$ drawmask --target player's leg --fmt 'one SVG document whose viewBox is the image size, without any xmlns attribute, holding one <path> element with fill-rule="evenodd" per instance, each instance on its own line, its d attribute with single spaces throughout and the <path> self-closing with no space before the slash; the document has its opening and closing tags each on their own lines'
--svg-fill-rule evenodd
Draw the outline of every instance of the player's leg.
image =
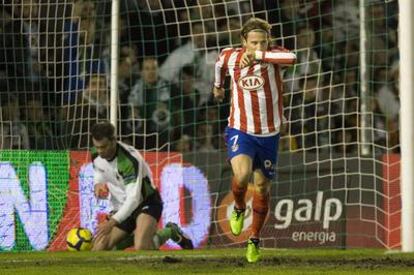
<svg viewBox="0 0 414 275">
<path fill-rule="evenodd" d="M 139 250 L 158 249 L 161 244 L 166 241 L 170 236 L 161 236 L 161 243 L 160 242 L 160 238 L 157 234 L 157 224 L 161 217 L 162 213 L 163 206 L 161 198 L 158 192 L 156 192 L 149 198 L 145 201 L 141 203 L 137 209 L 134 227 L 134 249 Z M 166 237 L 165 241 L 162 237 Z"/>
<path fill-rule="evenodd" d="M 109 235 L 107 236 L 102 237 L 98 239 L 94 240 L 92 251 L 111 250 L 113 249 L 113 247 L 128 236 L 129 233 L 115 226 L 116 227 L 113 227 Z"/>
<path fill-rule="evenodd" d="M 165 227 L 164 230 L 171 230 L 171 239 L 178 244 L 181 248 L 186 249 L 193 249 L 193 243 L 189 236 L 186 235 L 182 230 L 176 223 L 168 222 Z M 158 236 L 160 232 L 157 232 Z"/>
<path fill-rule="evenodd" d="M 169 239 L 171 239 L 185 249 L 192 249 L 193 245 L 192 241 L 182 231 L 175 223 L 167 223 L 164 229 L 157 230 L 157 225 L 161 217 L 163 206 L 159 193 L 157 192 L 150 198 L 139 206 L 136 211 L 136 219 L 134 223 L 135 232 L 134 237 L 134 245 L 135 249 L 140 250 L 157 249 Z"/>
<path fill-rule="evenodd" d="M 251 227 L 251 234 L 247 243 L 247 248 L 246 257 L 249 262 L 257 262 L 260 258 L 259 244 L 260 242 L 260 232 L 265 222 L 269 209 L 269 202 L 270 180 L 266 177 L 265 177 L 260 169 L 254 171 L 254 190 L 252 208 L 253 221 Z"/>
<path fill-rule="evenodd" d="M 243 154 L 241 154 L 236 156 L 231 159 L 231 164 L 234 176 L 232 180 L 232 192 L 234 197 L 235 203 L 235 207 L 238 209 L 246 209 L 245 199 L 245 195 L 248 187 L 249 180 L 250 182 L 252 175 L 252 160 L 250 156 Z"/>
<path fill-rule="evenodd" d="M 134 236 L 134 248 L 137 250 L 145 250 L 156 249 L 159 247 L 155 247 L 153 239 L 157 231 L 157 225 L 158 221 L 154 217 L 150 215 L 145 213 L 141 213 L 137 218 L 136 223 L 137 225 Z"/>
<path fill-rule="evenodd" d="M 233 235 L 236 236 L 240 235 L 243 229 L 244 223 L 244 217 L 246 208 L 245 197 L 247 190 L 249 181 L 251 177 L 252 161 L 250 157 L 246 155 L 242 154 L 236 156 L 231 159 L 231 164 L 233 171 L 234 176 L 232 180 L 232 191 L 235 203 L 235 205 L 230 218 L 230 228 Z"/>
<path fill-rule="evenodd" d="M 255 170 L 253 174 L 254 189 L 252 209 L 253 220 L 251 228 L 251 234 L 248 241 L 246 257 L 249 262 L 255 262 L 259 260 L 260 256 L 259 250 L 260 232 L 263 227 L 269 211 L 270 190 L 271 182 L 275 175 L 275 170 L 277 159 L 278 144 L 279 140 L 279 135 L 271 137 L 257 138 L 258 145 L 260 144 L 257 157 L 254 160 L 253 166 Z"/>
<path fill-rule="evenodd" d="M 260 239 L 260 232 L 263 226 L 267 216 L 269 209 L 270 187 L 270 183 L 271 183 L 270 179 L 263 175 L 263 173 L 260 169 L 254 170 L 254 188 L 253 201 L 252 206 L 253 220 L 251 228 L 251 238 Z"/>
<path fill-rule="evenodd" d="M 162 245 L 169 239 L 170 239 L 177 243 L 181 248 L 186 249 L 193 249 L 193 245 L 192 241 L 181 229 L 177 224 L 170 222 L 168 222 L 164 228 L 157 231 L 153 238 L 155 248 L 159 248 Z"/>
<path fill-rule="evenodd" d="M 227 128 L 226 131 L 226 139 L 228 154 L 234 175 L 232 181 L 231 187 L 235 202 L 235 206 L 230 219 L 230 227 L 233 235 L 237 236 L 242 232 L 244 220 L 244 215 L 246 207 L 245 201 L 245 197 L 249 182 L 252 175 L 252 161 L 254 154 L 254 149 L 251 145 L 250 136 L 242 132 L 235 129 Z"/>
</svg>

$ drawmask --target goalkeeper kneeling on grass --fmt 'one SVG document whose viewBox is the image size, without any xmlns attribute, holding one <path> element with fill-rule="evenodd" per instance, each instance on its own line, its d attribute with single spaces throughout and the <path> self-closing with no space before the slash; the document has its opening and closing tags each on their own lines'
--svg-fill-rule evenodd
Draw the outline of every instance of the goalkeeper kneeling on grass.
<svg viewBox="0 0 414 275">
<path fill-rule="evenodd" d="M 134 249 L 141 250 L 157 249 L 170 238 L 184 249 L 192 249 L 193 245 L 191 240 L 187 237 L 175 223 L 167 223 L 165 228 L 157 231 L 157 224 L 161 216 L 163 205 L 160 195 L 153 183 L 149 167 L 139 152 L 134 148 L 116 140 L 114 126 L 108 122 L 102 122 L 93 126 L 91 130 L 92 141 L 94 146 L 92 153 L 94 172 L 94 193 L 99 198 L 103 198 L 110 194 L 110 201 L 114 210 L 114 214 L 110 216 L 108 220 L 99 224 L 95 236 L 92 250 L 96 251 L 103 250 L 111 250 L 120 243 L 130 237 L 134 232 Z"/>
</svg>

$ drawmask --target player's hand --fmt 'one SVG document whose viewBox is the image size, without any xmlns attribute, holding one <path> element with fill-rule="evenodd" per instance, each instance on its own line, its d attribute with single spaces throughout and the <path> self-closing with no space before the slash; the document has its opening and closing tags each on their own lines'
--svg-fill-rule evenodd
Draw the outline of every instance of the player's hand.
<svg viewBox="0 0 414 275">
<path fill-rule="evenodd" d="M 96 237 L 95 237 L 97 240 L 109 235 L 113 227 L 117 224 L 116 220 L 115 220 L 111 218 L 109 221 L 105 221 L 99 224 L 96 233 Z"/>
<path fill-rule="evenodd" d="M 253 50 L 246 49 L 242 56 L 240 60 L 239 66 L 241 69 L 249 66 L 252 65 L 255 60 L 255 51 Z"/>
<path fill-rule="evenodd" d="M 99 184 L 95 184 L 94 189 L 94 193 L 95 197 L 101 199 L 105 199 L 107 198 L 109 194 L 109 190 L 106 183 L 97 183 Z"/>
<path fill-rule="evenodd" d="M 213 89 L 213 93 L 215 101 L 221 103 L 224 99 L 225 95 L 225 91 L 224 88 L 220 88 L 214 87 Z"/>
</svg>

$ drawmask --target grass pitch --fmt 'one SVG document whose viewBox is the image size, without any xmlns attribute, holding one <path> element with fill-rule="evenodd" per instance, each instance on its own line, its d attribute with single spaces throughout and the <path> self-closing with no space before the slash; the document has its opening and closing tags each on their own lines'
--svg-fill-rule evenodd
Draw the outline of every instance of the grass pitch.
<svg viewBox="0 0 414 275">
<path fill-rule="evenodd" d="M 248 264 L 244 257 L 245 249 L 203 249 L 191 251 L 154 251 L 126 252 L 122 251 L 100 252 L 37 252 L 13 253 L 0 253 L 0 274 L 40 274 L 44 275 L 55 274 L 178 274 L 252 274 L 258 275 L 267 274 L 388 274 L 414 274 L 414 254 L 390 253 L 384 250 L 360 250 L 306 249 L 302 250 L 262 249 L 262 261 L 255 264 Z"/>
</svg>

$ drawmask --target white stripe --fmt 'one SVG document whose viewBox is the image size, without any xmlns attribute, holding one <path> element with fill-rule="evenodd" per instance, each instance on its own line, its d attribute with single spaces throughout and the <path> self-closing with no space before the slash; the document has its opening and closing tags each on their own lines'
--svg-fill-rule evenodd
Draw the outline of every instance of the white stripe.
<svg viewBox="0 0 414 275">
<path fill-rule="evenodd" d="M 241 125 L 240 124 L 240 109 L 238 100 L 237 83 L 235 82 L 233 82 L 233 89 L 232 91 L 233 95 L 234 113 L 234 123 L 233 127 L 236 129 L 240 129 Z"/>
<path fill-rule="evenodd" d="M 287 59 L 291 60 L 296 58 L 296 55 L 290 52 L 273 52 L 267 51 L 265 56 L 267 60 L 268 59 Z"/>
<path fill-rule="evenodd" d="M 231 89 L 232 94 L 234 110 L 234 114 L 233 119 L 234 117 L 234 123 L 233 127 L 236 129 L 240 129 L 241 128 L 240 121 L 240 108 L 238 99 L 237 84 L 234 79 L 234 69 L 237 58 L 239 52 L 235 51 L 237 52 L 233 52 L 229 58 L 228 65 L 228 67 L 232 82 L 232 91 Z M 228 122 L 230 123 L 230 118 L 229 116 Z"/>
<path fill-rule="evenodd" d="M 254 124 L 252 108 L 252 103 L 251 98 L 250 91 L 244 91 L 243 94 L 244 99 L 246 116 L 247 130 L 248 133 L 254 133 Z"/>
<path fill-rule="evenodd" d="M 240 129 L 240 110 L 238 101 L 237 86 L 237 82 L 234 81 L 234 67 L 235 61 L 237 57 L 237 52 L 234 53 L 232 53 L 229 59 L 228 64 L 229 73 L 232 81 L 232 91 L 231 89 L 233 103 L 232 101 L 234 112 L 233 119 L 234 117 L 234 123 L 233 127 L 236 129 Z M 230 117 L 229 115 L 228 122 L 229 124 L 230 122 Z"/>
<path fill-rule="evenodd" d="M 259 89 L 258 88 L 257 93 L 260 110 L 260 120 L 261 124 L 260 126 L 260 130 L 262 134 L 267 134 L 270 132 L 267 123 L 267 112 L 266 97 L 265 88 L 264 90 L 265 85 L 264 85 Z M 262 75 L 261 72 L 262 65 L 259 64 L 255 70 L 255 74 L 259 75 L 265 79 Z"/>
<path fill-rule="evenodd" d="M 237 59 L 237 56 L 239 52 L 236 51 L 232 53 L 229 58 L 228 62 L 228 66 L 229 70 L 233 70 L 234 68 L 235 63 Z"/>
<path fill-rule="evenodd" d="M 215 80 L 214 84 L 216 87 L 220 87 L 221 85 L 222 80 L 221 77 L 221 70 L 223 66 L 224 62 L 224 54 L 223 54 L 218 58 L 220 59 L 216 62 L 215 69 Z"/>
<path fill-rule="evenodd" d="M 243 89 L 242 90 L 242 95 L 244 99 L 244 102 L 245 110 L 241 110 L 241 112 L 245 111 L 246 121 L 246 129 L 248 133 L 254 133 L 254 124 L 252 108 L 252 102 L 250 92 Z M 247 67 L 242 69 L 240 75 L 240 79 L 245 76 L 248 75 L 249 67 Z"/>
</svg>

